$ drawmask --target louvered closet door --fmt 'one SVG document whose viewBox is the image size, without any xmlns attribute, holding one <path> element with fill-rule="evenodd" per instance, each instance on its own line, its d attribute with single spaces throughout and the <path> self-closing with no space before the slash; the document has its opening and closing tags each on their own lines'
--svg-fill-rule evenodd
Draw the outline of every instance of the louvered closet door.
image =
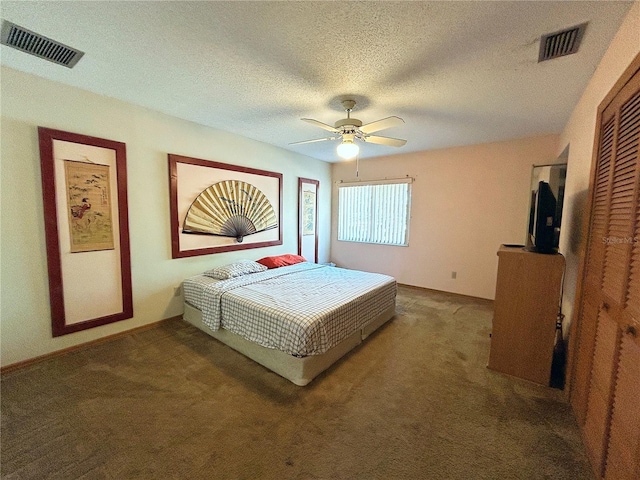
<svg viewBox="0 0 640 480">
<path fill-rule="evenodd" d="M 617 365 L 616 353 L 620 339 L 619 330 L 615 322 L 603 308 L 598 316 L 592 369 L 589 388 L 587 411 L 584 427 L 584 434 L 585 444 L 593 466 L 597 474 L 601 476 L 603 472 L 608 435 L 610 412 L 612 397 L 611 386 L 616 373 Z"/>
<path fill-rule="evenodd" d="M 602 111 L 595 174 L 593 178 L 590 226 L 578 312 L 578 335 L 571 401 L 579 421 L 582 425 L 586 448 L 597 476 L 613 480 L 638 479 L 640 456 L 640 416 L 637 405 L 640 404 L 639 346 L 634 334 L 640 329 L 638 313 L 640 309 L 640 210 L 638 198 L 640 187 L 640 164 L 638 160 L 640 141 L 640 74 L 636 73 Z M 630 399 L 635 399 L 634 409 L 629 407 Z M 636 59 L 633 66 L 637 70 L 640 60 Z"/>
<path fill-rule="evenodd" d="M 605 478 L 609 480 L 636 480 L 640 478 L 640 340 L 637 335 L 640 330 L 640 165 L 639 157 L 640 141 L 640 84 L 637 80 L 630 100 L 624 104 L 621 110 L 621 125 L 619 157 L 620 169 L 619 192 L 627 192 L 622 198 L 619 209 L 629 221 L 630 226 L 628 241 L 617 255 L 625 255 L 627 277 L 620 293 L 622 297 L 622 310 L 618 318 L 620 342 L 618 367 L 616 373 L 608 452 L 605 468 Z M 618 291 L 612 288 L 612 294 L 617 295 Z M 640 73 L 636 73 L 636 80 L 640 77 Z"/>
<path fill-rule="evenodd" d="M 577 345 L 576 364 L 571 399 L 573 407 L 579 422 L 583 423 L 586 417 L 590 380 L 595 343 L 597 322 L 600 305 L 600 293 L 602 278 L 604 255 L 604 244 L 602 240 L 606 234 L 609 205 L 609 197 L 611 182 L 611 171 L 615 126 L 615 111 L 610 111 L 600 130 L 600 145 L 598 149 L 598 154 L 593 199 L 592 213 L 590 221 L 590 238 L 586 254 L 583 301 L 579 313 L 579 341 Z"/>
<path fill-rule="evenodd" d="M 622 338 L 619 364 L 617 375 L 611 425 L 611 430 L 605 474 L 606 480 L 637 480 L 640 476 L 640 346 L 631 335 L 627 334 Z"/>
</svg>

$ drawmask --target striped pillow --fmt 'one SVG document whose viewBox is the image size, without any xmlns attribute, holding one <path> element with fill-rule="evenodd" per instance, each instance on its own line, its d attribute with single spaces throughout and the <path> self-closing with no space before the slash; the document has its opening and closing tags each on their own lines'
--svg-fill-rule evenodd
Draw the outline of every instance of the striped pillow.
<svg viewBox="0 0 640 480">
<path fill-rule="evenodd" d="M 226 265 L 214 268 L 203 273 L 206 276 L 217 279 L 222 280 L 248 274 L 261 272 L 267 270 L 267 267 L 256 262 L 248 260 L 239 260 L 239 261 Z"/>
</svg>

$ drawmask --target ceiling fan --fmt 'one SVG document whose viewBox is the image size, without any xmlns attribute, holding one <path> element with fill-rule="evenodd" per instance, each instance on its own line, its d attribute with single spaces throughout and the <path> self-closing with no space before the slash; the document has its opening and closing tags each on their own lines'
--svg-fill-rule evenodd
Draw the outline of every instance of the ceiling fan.
<svg viewBox="0 0 640 480">
<path fill-rule="evenodd" d="M 338 121 L 332 126 L 313 119 L 303 118 L 302 120 L 334 133 L 329 137 L 290 143 L 290 145 L 297 145 L 316 142 L 341 139 L 342 141 L 337 148 L 337 152 L 340 157 L 344 159 L 351 159 L 357 156 L 360 147 L 354 142 L 357 140 L 365 142 L 385 145 L 389 146 L 400 147 L 406 144 L 406 140 L 388 137 L 373 135 L 371 134 L 385 129 L 404 124 L 403 120 L 396 116 L 392 116 L 363 125 L 362 121 L 358 119 L 349 117 L 351 112 L 357 103 L 353 100 L 344 100 L 341 102 L 347 114 L 347 117 Z"/>
</svg>

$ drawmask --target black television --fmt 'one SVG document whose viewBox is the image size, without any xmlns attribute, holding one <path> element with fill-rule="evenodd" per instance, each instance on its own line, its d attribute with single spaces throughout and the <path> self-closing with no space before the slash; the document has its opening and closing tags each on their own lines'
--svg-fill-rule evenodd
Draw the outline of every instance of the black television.
<svg viewBox="0 0 640 480">
<path fill-rule="evenodd" d="M 559 228 L 557 210 L 557 202 L 549 183 L 543 181 L 539 181 L 537 190 L 532 193 L 532 197 L 529 226 L 529 231 L 530 249 L 535 252 L 546 254 L 556 253 L 558 248 L 559 238 Z"/>
</svg>

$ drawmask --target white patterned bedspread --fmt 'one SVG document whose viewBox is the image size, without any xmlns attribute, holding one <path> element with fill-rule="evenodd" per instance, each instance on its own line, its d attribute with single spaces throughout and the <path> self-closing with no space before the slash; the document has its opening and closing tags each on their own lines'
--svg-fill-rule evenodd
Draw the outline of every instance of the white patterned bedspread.
<svg viewBox="0 0 640 480">
<path fill-rule="evenodd" d="M 213 330 L 224 328 L 263 346 L 276 349 L 298 356 L 322 354 L 348 336 L 373 320 L 393 304 L 396 294 L 396 280 L 390 276 L 326 266 L 304 262 L 293 265 L 219 281 L 200 275 L 184 280 L 185 300 L 202 311 L 204 323 Z"/>
</svg>

